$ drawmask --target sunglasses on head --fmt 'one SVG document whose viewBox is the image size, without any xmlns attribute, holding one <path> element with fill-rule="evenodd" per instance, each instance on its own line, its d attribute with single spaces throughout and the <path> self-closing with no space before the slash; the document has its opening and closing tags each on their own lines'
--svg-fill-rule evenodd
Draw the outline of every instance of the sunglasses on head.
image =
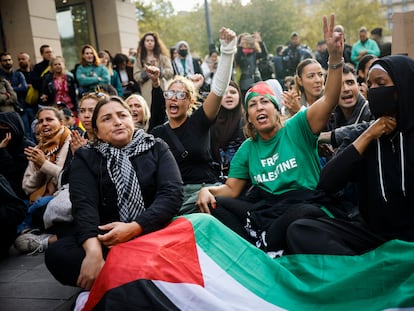
<svg viewBox="0 0 414 311">
<path fill-rule="evenodd" d="M 182 100 L 186 98 L 187 94 L 187 93 L 183 91 L 179 91 L 167 90 L 169 91 L 164 91 L 164 93 L 163 94 L 165 99 L 172 99 L 175 95 L 178 100 Z"/>
<path fill-rule="evenodd" d="M 101 98 L 107 96 L 107 94 L 100 92 L 84 92 L 86 93 L 82 93 L 82 97 L 87 96 L 87 95 L 94 96 L 98 98 Z"/>
</svg>

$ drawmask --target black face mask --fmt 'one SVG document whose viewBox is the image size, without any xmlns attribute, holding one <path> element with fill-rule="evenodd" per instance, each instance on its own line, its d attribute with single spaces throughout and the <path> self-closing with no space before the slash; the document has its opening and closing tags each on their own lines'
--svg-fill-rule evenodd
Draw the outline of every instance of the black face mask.
<svg viewBox="0 0 414 311">
<path fill-rule="evenodd" d="M 367 94 L 368 100 L 371 113 L 373 114 L 375 118 L 379 118 L 383 116 L 393 116 L 397 113 L 398 109 L 398 100 L 396 92 L 396 86 L 386 86 L 388 87 L 369 88 Z"/>
<path fill-rule="evenodd" d="M 179 55 L 183 57 L 186 57 L 188 54 L 188 50 L 186 49 L 179 49 L 178 52 Z"/>
<path fill-rule="evenodd" d="M 11 130 L 9 129 L 0 129 L 0 142 L 6 138 L 6 134 L 11 132 Z"/>
</svg>

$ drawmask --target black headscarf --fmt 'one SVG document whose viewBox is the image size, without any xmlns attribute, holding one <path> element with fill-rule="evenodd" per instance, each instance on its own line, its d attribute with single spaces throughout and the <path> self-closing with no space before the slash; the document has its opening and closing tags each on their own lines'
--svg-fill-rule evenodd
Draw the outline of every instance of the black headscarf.
<svg viewBox="0 0 414 311">
<path fill-rule="evenodd" d="M 20 116 L 17 112 L 0 112 L 0 123 L 7 125 L 11 130 L 0 130 L 0 141 L 4 139 L 6 132 L 11 132 L 12 138 L 6 148 L 0 148 L 0 174 L 4 175 L 11 185 L 13 189 L 20 198 L 24 199 L 28 198 L 22 189 L 22 183 L 23 175 L 28 164 L 28 161 L 24 153 L 24 148 L 28 146 L 36 146 L 33 142 L 26 138 L 24 134 L 24 126 Z"/>
<path fill-rule="evenodd" d="M 219 149 L 225 147 L 233 136 L 237 128 L 239 127 L 241 118 L 243 117 L 242 106 L 242 96 L 240 90 L 238 86 L 234 81 L 230 81 L 229 86 L 235 87 L 238 91 L 240 96 L 238 105 L 234 109 L 230 110 L 225 108 L 221 106 L 217 116 L 216 122 L 213 126 L 212 130 L 211 149 L 215 160 L 220 159 Z"/>
<path fill-rule="evenodd" d="M 414 128 L 414 104 L 413 100 L 414 96 L 413 88 L 414 84 L 414 60 L 407 56 L 403 55 L 390 55 L 392 56 L 387 56 L 374 61 L 371 67 L 376 64 L 381 65 L 388 73 L 391 79 L 392 79 L 397 90 L 398 98 L 398 106 L 397 121 L 398 127 L 401 132 L 406 133 Z"/>
</svg>

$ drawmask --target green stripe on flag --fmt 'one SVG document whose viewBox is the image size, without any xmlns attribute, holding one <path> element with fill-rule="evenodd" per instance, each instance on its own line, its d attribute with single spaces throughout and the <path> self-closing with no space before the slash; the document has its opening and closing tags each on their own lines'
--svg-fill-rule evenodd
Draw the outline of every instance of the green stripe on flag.
<svg viewBox="0 0 414 311">
<path fill-rule="evenodd" d="M 372 251 L 360 256 L 306 255 L 291 255 L 276 259 L 272 259 L 263 252 L 242 239 L 211 216 L 199 213 L 184 216 L 193 223 L 197 245 L 228 274 L 249 290 L 270 303 L 289 310 L 381 310 L 389 308 L 414 308 L 414 244 L 397 240 L 391 241 Z"/>
</svg>

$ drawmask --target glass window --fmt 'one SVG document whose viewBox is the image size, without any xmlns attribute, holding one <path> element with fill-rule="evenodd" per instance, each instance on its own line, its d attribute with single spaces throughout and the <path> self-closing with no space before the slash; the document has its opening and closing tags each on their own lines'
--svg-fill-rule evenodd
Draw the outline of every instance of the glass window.
<svg viewBox="0 0 414 311">
<path fill-rule="evenodd" d="M 79 62 L 80 58 L 80 54 L 82 46 L 91 42 L 89 34 L 89 30 L 87 9 L 85 4 L 76 4 L 78 5 L 66 6 L 57 8 L 56 16 L 62 49 L 66 64 L 66 69 L 71 70 L 74 68 L 75 64 Z"/>
</svg>

